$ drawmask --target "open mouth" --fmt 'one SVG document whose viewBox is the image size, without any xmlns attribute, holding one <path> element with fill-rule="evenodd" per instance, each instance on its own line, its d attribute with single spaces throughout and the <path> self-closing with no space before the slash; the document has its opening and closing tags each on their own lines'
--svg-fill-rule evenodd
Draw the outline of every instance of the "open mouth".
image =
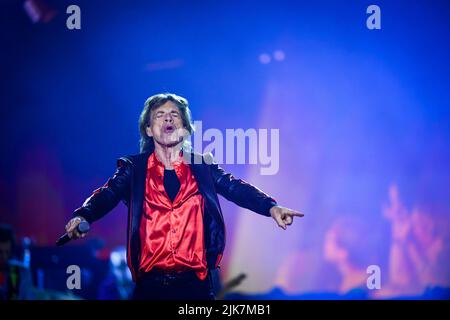
<svg viewBox="0 0 450 320">
<path fill-rule="evenodd" d="M 164 133 L 165 133 L 169 134 L 174 132 L 176 128 L 174 127 L 176 126 L 170 125 L 165 125 L 163 128 Z"/>
</svg>

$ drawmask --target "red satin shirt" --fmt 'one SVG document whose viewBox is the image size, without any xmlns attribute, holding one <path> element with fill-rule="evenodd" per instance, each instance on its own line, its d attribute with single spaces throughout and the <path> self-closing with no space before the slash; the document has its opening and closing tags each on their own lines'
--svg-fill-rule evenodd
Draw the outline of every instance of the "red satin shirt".
<svg viewBox="0 0 450 320">
<path fill-rule="evenodd" d="M 143 214 L 140 224 L 141 254 L 139 268 L 139 272 L 148 272 L 154 268 L 160 270 L 172 272 L 194 270 L 200 279 L 205 280 L 207 273 L 207 267 L 204 240 L 203 218 L 204 200 L 198 189 L 198 186 L 189 166 L 181 160 L 174 163 L 173 167 L 180 182 L 180 189 L 173 202 L 169 198 L 164 187 L 164 166 L 157 158 L 154 152 L 148 159 L 144 202 L 143 207 Z"/>
</svg>

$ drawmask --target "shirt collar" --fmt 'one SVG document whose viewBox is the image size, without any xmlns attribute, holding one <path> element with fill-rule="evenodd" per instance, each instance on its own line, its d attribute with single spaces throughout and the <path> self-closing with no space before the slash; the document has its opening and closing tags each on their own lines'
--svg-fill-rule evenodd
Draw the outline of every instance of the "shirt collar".
<svg viewBox="0 0 450 320">
<path fill-rule="evenodd" d="M 161 175 L 164 170 L 165 169 L 164 164 L 160 161 L 156 155 L 156 152 L 153 152 L 150 156 L 148 162 L 148 169 L 150 169 L 156 166 Z M 185 152 L 184 153 L 181 149 L 179 156 L 180 154 L 180 158 L 176 161 L 172 163 L 172 164 L 174 168 L 178 175 L 180 169 L 182 168 L 186 165 L 184 156 Z"/>
</svg>

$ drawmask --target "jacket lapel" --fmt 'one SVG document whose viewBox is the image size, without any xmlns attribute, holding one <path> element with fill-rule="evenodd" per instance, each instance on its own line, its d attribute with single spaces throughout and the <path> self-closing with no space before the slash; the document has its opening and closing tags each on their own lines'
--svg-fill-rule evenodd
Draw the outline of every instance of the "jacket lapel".
<svg viewBox="0 0 450 320">
<path fill-rule="evenodd" d="M 147 164 L 148 158 L 151 153 L 142 153 L 134 156 L 133 163 L 132 190 L 132 195 L 131 222 L 131 232 L 132 236 L 131 241 L 131 245 L 133 249 L 133 252 L 139 253 L 140 249 L 134 250 L 140 247 L 139 234 L 139 230 L 140 222 L 142 214 L 143 202 L 145 190 L 145 185 L 147 169 Z M 133 258 L 135 265 L 137 265 L 139 258 L 136 254 Z"/>
</svg>

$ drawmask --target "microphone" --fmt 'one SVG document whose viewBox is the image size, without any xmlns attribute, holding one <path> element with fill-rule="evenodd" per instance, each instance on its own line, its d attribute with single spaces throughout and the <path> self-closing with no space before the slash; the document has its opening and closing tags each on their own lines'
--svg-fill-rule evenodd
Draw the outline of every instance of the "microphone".
<svg viewBox="0 0 450 320">
<path fill-rule="evenodd" d="M 89 223 L 87 221 L 83 221 L 79 223 L 77 227 L 77 231 L 82 234 L 85 233 L 86 233 L 89 231 L 90 227 Z M 56 243 L 56 246 L 61 246 L 65 244 L 71 240 L 71 239 L 67 233 L 64 234 L 64 235 L 60 237 Z"/>
</svg>

